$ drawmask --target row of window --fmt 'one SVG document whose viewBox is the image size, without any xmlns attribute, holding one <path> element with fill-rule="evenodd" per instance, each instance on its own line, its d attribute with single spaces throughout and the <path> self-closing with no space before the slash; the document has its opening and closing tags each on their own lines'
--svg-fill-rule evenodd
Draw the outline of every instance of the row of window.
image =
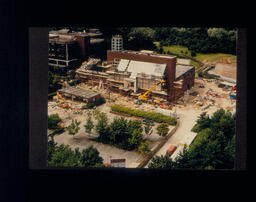
<svg viewBox="0 0 256 202">
<path fill-rule="evenodd" d="M 112 41 L 123 41 L 123 39 L 117 38 L 112 38 Z"/>
</svg>

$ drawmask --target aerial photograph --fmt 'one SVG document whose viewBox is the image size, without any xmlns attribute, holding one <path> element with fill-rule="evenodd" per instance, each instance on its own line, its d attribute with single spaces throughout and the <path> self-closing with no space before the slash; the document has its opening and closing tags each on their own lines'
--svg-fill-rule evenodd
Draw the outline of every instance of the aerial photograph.
<svg viewBox="0 0 256 202">
<path fill-rule="evenodd" d="M 48 93 L 47 166 L 61 168 L 139 168 L 216 170 L 221 169 L 234 169 L 236 128 L 236 89 L 237 67 L 236 45 L 237 41 L 237 29 L 233 27 L 139 27 L 51 27 L 49 32 L 48 81 Z"/>
</svg>

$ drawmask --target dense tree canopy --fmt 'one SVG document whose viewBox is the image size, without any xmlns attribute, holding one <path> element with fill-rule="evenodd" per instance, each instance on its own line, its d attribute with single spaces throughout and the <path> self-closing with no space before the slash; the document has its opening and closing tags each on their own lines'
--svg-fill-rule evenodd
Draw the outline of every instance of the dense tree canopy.
<svg viewBox="0 0 256 202">
<path fill-rule="evenodd" d="M 214 28 L 182 28 L 160 27 L 155 28 L 154 40 L 162 42 L 162 45 L 180 45 L 188 47 L 189 50 L 199 53 L 223 53 L 236 54 L 236 38 L 237 36 L 236 29 Z"/>
<path fill-rule="evenodd" d="M 150 28 L 146 27 L 139 27 L 137 28 L 132 28 L 128 35 L 128 40 L 126 46 L 127 49 L 137 50 L 146 49 L 154 49 L 156 48 L 153 42 L 154 32 L 154 30 Z"/>
<path fill-rule="evenodd" d="M 49 166 L 68 167 L 103 167 L 103 158 L 99 156 L 99 153 L 97 149 L 92 146 L 82 150 L 82 152 L 79 151 L 79 148 L 75 148 L 75 150 L 73 150 L 67 145 L 63 145 L 57 146 L 57 145 L 53 140 L 49 140 L 48 143 L 47 151 L 48 157 L 48 164 Z"/>
<path fill-rule="evenodd" d="M 116 118 L 109 125 L 107 115 L 103 112 L 98 111 L 96 110 L 94 114 L 95 117 L 97 121 L 96 127 L 96 131 L 99 135 L 97 139 L 102 142 L 109 144 L 111 144 L 124 149 L 130 150 L 138 148 L 140 144 L 144 141 L 142 132 L 143 132 L 142 124 L 141 121 L 135 120 L 129 120 L 122 118 L 124 117 Z"/>
<path fill-rule="evenodd" d="M 157 157 L 153 158 L 151 163 L 150 163 L 149 167 L 154 168 L 160 167 L 173 168 L 181 168 L 204 169 L 230 169 L 234 168 L 235 148 L 235 121 L 233 118 L 231 113 L 222 109 L 218 110 L 210 117 L 204 113 L 201 114 L 192 130 L 198 133 L 188 150 L 185 146 L 183 151 L 173 160 L 166 156 L 164 157 Z"/>
</svg>

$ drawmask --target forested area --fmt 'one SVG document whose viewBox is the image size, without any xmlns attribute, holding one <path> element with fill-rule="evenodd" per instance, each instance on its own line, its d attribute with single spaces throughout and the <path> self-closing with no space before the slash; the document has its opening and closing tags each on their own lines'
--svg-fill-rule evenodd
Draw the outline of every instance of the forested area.
<svg viewBox="0 0 256 202">
<path fill-rule="evenodd" d="M 159 41 L 163 45 L 179 45 L 183 46 L 188 47 L 188 50 L 193 51 L 197 53 L 221 53 L 236 54 L 236 40 L 237 34 L 236 29 L 226 28 L 171 28 L 166 27 L 162 28 L 154 28 L 155 31 L 154 38 L 155 41 Z"/>
<path fill-rule="evenodd" d="M 192 131 L 198 133 L 197 136 L 192 143 L 189 148 L 184 147 L 184 151 L 180 154 L 173 160 L 167 156 L 159 156 L 153 157 L 152 161 L 149 166 L 149 168 L 159 168 L 182 169 L 234 169 L 235 147 L 235 117 L 232 116 L 230 112 L 220 109 L 214 113 L 212 117 L 209 117 L 206 113 L 202 113 L 198 119 L 197 124 L 193 127 Z"/>
<path fill-rule="evenodd" d="M 162 47 L 163 46 L 178 45 L 188 47 L 188 50 L 192 51 L 196 53 L 221 53 L 236 54 L 236 44 L 237 32 L 235 28 L 206 28 L 200 27 L 188 28 L 166 27 L 124 27 L 120 28 L 116 28 L 112 30 L 106 29 L 107 34 L 114 33 L 123 35 L 124 39 L 124 48 L 134 50 L 146 49 L 157 50 L 157 48 L 153 42 L 159 41 Z M 103 28 L 103 32 L 105 31 Z"/>
<path fill-rule="evenodd" d="M 82 150 L 82 152 L 79 151 L 79 147 L 74 150 L 73 150 L 67 145 L 63 145 L 63 144 L 59 146 L 55 143 L 53 139 L 52 139 L 48 141 L 47 154 L 47 158 L 48 166 L 69 167 L 104 167 L 103 160 L 103 159 L 99 154 L 98 150 L 92 146 Z"/>
</svg>

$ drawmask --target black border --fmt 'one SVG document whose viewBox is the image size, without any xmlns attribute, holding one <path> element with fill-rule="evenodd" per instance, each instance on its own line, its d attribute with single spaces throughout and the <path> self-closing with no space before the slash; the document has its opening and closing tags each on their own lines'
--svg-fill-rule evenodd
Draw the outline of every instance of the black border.
<svg viewBox="0 0 256 202">
<path fill-rule="evenodd" d="M 86 200 L 92 195 L 96 201 L 100 196 L 104 200 L 113 199 L 114 195 L 123 194 L 123 199 L 134 200 L 137 193 L 143 194 L 144 198 L 148 195 L 156 200 L 168 193 L 174 194 L 181 198 L 187 195 L 187 187 L 195 192 L 189 192 L 189 197 L 208 192 L 212 198 L 220 199 L 221 194 L 228 194 L 236 197 L 247 184 L 248 171 L 210 171 L 205 172 L 197 171 L 186 171 L 152 170 L 148 170 L 142 173 L 138 170 L 133 170 L 128 174 L 120 170 L 101 172 L 92 169 L 88 172 L 80 170 L 63 170 L 29 169 L 29 144 L 29 98 L 29 27 L 67 26 L 65 25 L 80 26 L 85 24 L 89 26 L 145 26 L 156 26 L 219 27 L 238 27 L 245 28 L 245 24 L 250 23 L 252 10 L 246 8 L 247 3 L 237 3 L 238 7 L 233 9 L 234 1 L 226 6 L 224 2 L 201 2 L 198 6 L 195 1 L 189 2 L 169 2 L 148 2 L 139 4 L 131 1 L 126 2 L 96 1 L 94 6 L 92 1 L 76 2 L 68 2 L 9 0 L 2 0 L 0 4 L 1 40 L 0 53 L 1 97 L 0 101 L 1 107 L 0 138 L 0 201 L 49 201 L 53 200 L 58 201 L 69 199 L 67 201 Z M 247 104 L 252 94 L 246 94 L 246 71 L 241 68 L 240 70 L 243 75 L 243 82 L 240 89 L 244 93 L 242 102 Z M 246 51 L 247 29 L 246 30 L 241 51 Z M 243 121 L 247 121 L 247 108 L 244 104 L 245 111 L 241 110 Z M 243 54 L 242 64 L 247 70 L 247 55 Z M 242 138 L 243 146 L 247 145 L 247 138 Z M 248 127 L 246 122 L 240 124 L 244 128 Z M 248 170 L 248 162 L 245 156 L 246 163 L 246 169 Z M 162 191 L 157 195 L 156 190 Z M 172 199 L 172 195 L 167 194 Z M 248 148 L 240 148 L 245 150 Z"/>
</svg>

